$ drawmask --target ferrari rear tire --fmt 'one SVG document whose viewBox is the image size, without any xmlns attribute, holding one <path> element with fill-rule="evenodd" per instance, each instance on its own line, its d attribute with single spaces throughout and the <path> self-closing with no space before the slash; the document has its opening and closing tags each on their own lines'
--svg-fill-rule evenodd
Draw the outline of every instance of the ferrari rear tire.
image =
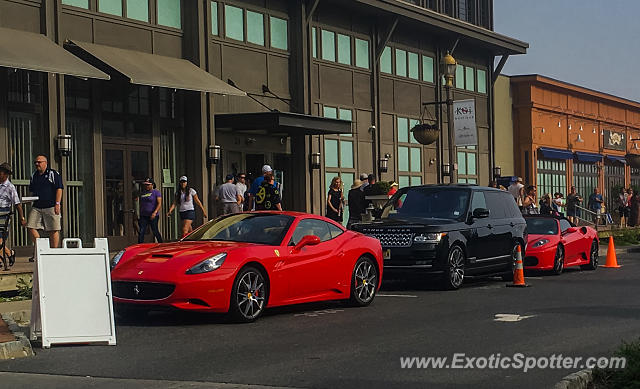
<svg viewBox="0 0 640 389">
<path fill-rule="evenodd" d="M 599 247 L 598 243 L 595 239 L 592 243 L 590 250 L 589 259 L 590 260 L 588 264 L 583 265 L 579 266 L 584 270 L 596 270 L 598 266 L 599 254 Z"/>
<path fill-rule="evenodd" d="M 240 270 L 234 281 L 230 299 L 230 307 L 229 312 L 233 321 L 245 323 L 252 322 L 258 319 L 262 314 L 267 305 L 269 289 L 265 276 L 261 270 L 252 266 L 247 266 Z"/>
<path fill-rule="evenodd" d="M 559 245 L 557 247 L 555 256 L 554 261 L 554 265 L 552 270 L 552 274 L 555 275 L 559 275 L 563 272 L 564 268 L 565 254 L 563 246 Z"/>
<path fill-rule="evenodd" d="M 376 294 L 379 282 L 379 272 L 373 260 L 367 256 L 361 256 L 356 262 L 351 279 L 350 297 L 349 301 L 351 305 L 360 307 L 369 305 L 373 300 Z"/>
</svg>

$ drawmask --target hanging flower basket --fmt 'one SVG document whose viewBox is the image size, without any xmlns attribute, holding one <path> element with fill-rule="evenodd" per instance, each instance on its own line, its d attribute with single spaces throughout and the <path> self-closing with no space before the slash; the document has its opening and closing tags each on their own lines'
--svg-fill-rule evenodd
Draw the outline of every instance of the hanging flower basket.
<svg viewBox="0 0 640 389">
<path fill-rule="evenodd" d="M 436 124 L 432 124 L 422 123 L 423 124 L 418 124 L 411 129 L 411 132 L 413 132 L 415 139 L 420 143 L 424 145 L 428 145 L 434 143 L 438 138 L 440 132 Z"/>
</svg>

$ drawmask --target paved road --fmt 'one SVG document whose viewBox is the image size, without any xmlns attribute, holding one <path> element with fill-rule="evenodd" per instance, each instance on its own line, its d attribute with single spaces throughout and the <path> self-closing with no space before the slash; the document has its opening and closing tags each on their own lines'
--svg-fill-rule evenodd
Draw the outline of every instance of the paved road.
<svg viewBox="0 0 640 389">
<path fill-rule="evenodd" d="M 93 387 L 132 387 L 134 381 L 122 381 L 118 379 L 161 380 L 167 381 L 138 381 L 137 387 L 202 387 L 203 382 L 315 388 L 358 387 L 386 388 L 393 387 L 549 387 L 573 370 L 536 370 L 526 373 L 516 370 L 484 369 L 401 369 L 400 356 L 451 356 L 457 352 L 473 357 L 489 357 L 492 353 L 507 356 L 519 352 L 531 356 L 550 356 L 554 354 L 586 357 L 608 355 L 621 341 L 637 338 L 640 334 L 640 260 L 637 253 L 619 256 L 620 269 L 599 269 L 594 272 L 571 270 L 560 276 L 539 276 L 527 278 L 532 287 L 523 289 L 507 288 L 499 280 L 474 280 L 458 291 L 446 292 L 423 288 L 415 283 L 389 281 L 369 308 L 347 308 L 338 303 L 316 304 L 270 311 L 256 323 L 243 325 L 226 324 L 221 317 L 203 315 L 153 314 L 146 320 L 135 322 L 117 322 L 117 347 L 95 346 L 55 347 L 49 350 L 38 350 L 35 358 L 1 362 L 0 371 L 109 378 L 91 381 Z M 0 374 L 0 387 L 17 388 L 44 380 L 48 376 Z M 65 382 L 58 387 L 86 387 L 88 382 L 75 378 L 58 377 L 46 382 Z M 531 317 L 515 322 L 494 321 L 496 314 L 514 314 Z"/>
</svg>

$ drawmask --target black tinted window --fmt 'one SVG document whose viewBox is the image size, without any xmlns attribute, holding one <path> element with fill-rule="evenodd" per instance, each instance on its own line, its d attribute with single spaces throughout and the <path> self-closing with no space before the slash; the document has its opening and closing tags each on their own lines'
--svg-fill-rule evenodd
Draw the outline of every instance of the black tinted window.
<svg viewBox="0 0 640 389">
<path fill-rule="evenodd" d="M 508 197 L 510 198 L 512 203 L 515 203 L 509 195 L 505 196 L 503 193 L 491 191 L 487 191 L 485 195 L 490 213 L 490 218 L 495 219 L 499 219 L 512 218 L 511 213 L 509 210 Z M 519 209 L 518 212 L 519 215 Z"/>
<path fill-rule="evenodd" d="M 560 219 L 559 221 L 560 223 L 560 227 L 562 232 L 565 232 L 569 227 L 570 229 L 571 225 L 568 220 L 564 219 Z"/>
<path fill-rule="evenodd" d="M 484 192 L 479 191 L 475 191 L 474 193 L 473 191 L 472 204 L 470 209 L 472 213 L 474 210 L 479 208 L 488 209 L 486 200 Z"/>
<path fill-rule="evenodd" d="M 384 207 L 381 218 L 408 217 L 435 218 L 461 220 L 466 217 L 470 194 L 469 189 L 431 187 L 413 187 L 402 189 L 394 195 Z"/>
<path fill-rule="evenodd" d="M 295 245 L 305 236 L 309 235 L 316 236 L 323 242 L 332 239 L 332 235 L 329 228 L 330 226 L 329 224 L 321 220 L 315 219 L 303 219 L 297 225 L 292 237 L 291 244 Z"/>
</svg>

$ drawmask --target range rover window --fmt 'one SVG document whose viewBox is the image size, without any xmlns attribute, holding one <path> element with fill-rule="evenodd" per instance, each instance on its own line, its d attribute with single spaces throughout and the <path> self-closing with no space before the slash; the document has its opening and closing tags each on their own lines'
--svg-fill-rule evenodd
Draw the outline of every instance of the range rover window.
<svg viewBox="0 0 640 389">
<path fill-rule="evenodd" d="M 556 220 L 551 218 L 533 217 L 525 218 L 527 225 L 527 233 L 534 235 L 556 235 L 558 232 L 558 226 Z"/>
<path fill-rule="evenodd" d="M 382 212 L 381 218 L 405 218 L 410 217 L 440 219 L 463 220 L 466 216 L 471 191 L 467 189 L 451 188 L 427 187 L 411 187 L 399 190 L 387 203 Z"/>
<path fill-rule="evenodd" d="M 485 195 L 490 212 L 489 218 L 494 219 L 504 219 L 513 217 L 509 211 L 509 205 L 511 205 L 506 202 L 510 199 L 506 197 L 512 195 L 506 194 L 500 192 L 494 191 L 486 191 Z M 521 213 L 517 210 L 519 215 Z M 512 198 L 511 196 L 511 201 L 513 202 Z"/>
<path fill-rule="evenodd" d="M 484 192 L 478 191 L 474 191 L 476 192 L 473 192 L 472 204 L 469 211 L 473 212 L 474 210 L 479 208 L 488 209 Z M 490 213 L 491 215 L 491 210 Z"/>
<path fill-rule="evenodd" d="M 302 219 L 298 224 L 295 229 L 291 240 L 290 245 L 294 245 L 298 243 L 303 237 L 308 235 L 317 236 L 320 240 L 322 242 L 332 239 L 332 235 L 329 228 L 330 226 L 329 224 L 321 220 L 315 219 Z"/>
</svg>

